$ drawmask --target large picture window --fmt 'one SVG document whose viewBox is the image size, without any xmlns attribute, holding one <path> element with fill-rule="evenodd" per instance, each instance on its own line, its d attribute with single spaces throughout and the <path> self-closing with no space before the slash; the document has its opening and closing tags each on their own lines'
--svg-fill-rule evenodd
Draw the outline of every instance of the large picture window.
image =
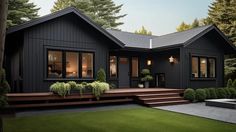
<svg viewBox="0 0 236 132">
<path fill-rule="evenodd" d="M 78 77 L 78 72 L 79 70 L 78 71 L 79 66 L 78 68 L 79 60 L 79 54 L 76 52 L 66 52 L 66 77 Z"/>
<path fill-rule="evenodd" d="M 51 78 L 61 78 L 62 76 L 62 69 L 63 65 L 62 60 L 62 51 L 48 51 L 48 67 L 47 65 L 48 73 L 48 77 Z"/>
<path fill-rule="evenodd" d="M 82 78 L 93 78 L 93 54 L 91 53 L 82 53 Z"/>
<path fill-rule="evenodd" d="M 139 73 L 139 61 L 137 57 L 132 57 L 132 77 L 138 77 Z"/>
<path fill-rule="evenodd" d="M 117 57 L 115 56 L 110 56 L 110 61 L 109 59 L 110 65 L 110 77 L 117 77 Z"/>
<path fill-rule="evenodd" d="M 215 58 L 210 57 L 206 57 L 192 56 L 191 65 L 192 63 L 192 70 L 191 74 L 192 78 L 215 78 L 216 76 L 216 67 Z"/>
<path fill-rule="evenodd" d="M 47 53 L 48 60 L 47 65 L 47 78 L 93 78 L 94 60 L 94 53 L 81 52 L 56 50 L 48 50 Z"/>
</svg>

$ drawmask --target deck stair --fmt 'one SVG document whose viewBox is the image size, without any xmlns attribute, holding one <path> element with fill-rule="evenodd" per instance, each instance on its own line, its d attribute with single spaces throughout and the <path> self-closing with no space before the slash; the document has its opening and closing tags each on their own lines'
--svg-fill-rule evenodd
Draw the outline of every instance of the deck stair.
<svg viewBox="0 0 236 132">
<path fill-rule="evenodd" d="M 136 99 L 138 103 L 144 105 L 144 106 L 153 107 L 163 106 L 170 105 L 185 104 L 190 102 L 188 101 L 183 99 L 185 98 L 181 97 L 179 92 L 173 91 L 167 91 L 169 92 L 165 92 L 154 94 L 142 94 L 136 95 Z"/>
</svg>

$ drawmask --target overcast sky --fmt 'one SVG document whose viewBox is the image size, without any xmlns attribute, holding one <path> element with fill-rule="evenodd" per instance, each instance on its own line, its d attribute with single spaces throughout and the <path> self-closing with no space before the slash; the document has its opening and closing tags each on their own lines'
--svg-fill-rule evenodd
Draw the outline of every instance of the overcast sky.
<svg viewBox="0 0 236 132">
<path fill-rule="evenodd" d="M 202 18 L 207 17 L 208 7 L 214 0 L 112 0 L 117 4 L 123 4 L 122 11 L 121 9 L 121 14 L 126 14 L 128 15 L 120 20 L 125 24 L 119 27 L 119 28 L 125 31 L 133 32 L 138 29 L 140 29 L 143 24 L 147 29 L 152 31 L 153 34 L 157 35 L 161 35 L 173 32 L 176 32 L 176 27 L 183 21 L 188 23 L 192 22 L 196 18 Z M 55 0 L 29 0 L 34 3 L 41 8 L 39 12 L 39 16 L 45 15 L 50 13 L 50 10 L 53 6 Z"/>
</svg>

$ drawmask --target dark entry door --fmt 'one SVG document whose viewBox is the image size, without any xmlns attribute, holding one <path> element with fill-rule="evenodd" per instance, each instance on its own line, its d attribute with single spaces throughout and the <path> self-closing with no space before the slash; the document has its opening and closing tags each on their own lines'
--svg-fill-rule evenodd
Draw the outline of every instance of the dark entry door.
<svg viewBox="0 0 236 132">
<path fill-rule="evenodd" d="M 163 73 L 157 73 L 156 76 L 156 87 L 160 87 L 164 88 L 165 86 L 165 74 Z"/>
<path fill-rule="evenodd" d="M 121 57 L 120 59 L 119 57 L 119 87 L 123 88 L 127 87 L 126 88 L 130 86 L 129 73 L 129 59 L 125 57 Z"/>
</svg>

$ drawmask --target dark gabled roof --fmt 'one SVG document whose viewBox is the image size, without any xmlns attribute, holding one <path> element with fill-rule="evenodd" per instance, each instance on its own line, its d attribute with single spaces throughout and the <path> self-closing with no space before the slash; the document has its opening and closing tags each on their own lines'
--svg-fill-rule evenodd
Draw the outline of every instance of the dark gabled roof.
<svg viewBox="0 0 236 132">
<path fill-rule="evenodd" d="M 121 41 L 125 44 L 125 47 L 136 48 L 146 48 L 148 49 L 150 45 L 149 46 L 150 40 L 151 39 L 157 37 L 157 36 L 148 35 L 144 35 L 138 34 L 127 32 L 117 30 L 107 29 L 107 31 Z"/>
<path fill-rule="evenodd" d="M 13 27 L 8 29 L 7 32 L 7 34 L 10 34 L 18 31 L 23 30 L 32 26 L 34 26 L 41 23 L 54 19 L 67 14 L 72 13 L 76 14 L 77 16 L 81 18 L 90 25 L 100 32 L 108 38 L 114 42 L 120 47 L 124 47 L 124 44 L 118 39 L 109 33 L 104 29 L 92 21 L 91 19 L 84 15 L 79 11 L 75 8 L 73 7 L 69 7 L 64 9 L 50 14 L 33 20 L 27 22 Z"/>
</svg>

